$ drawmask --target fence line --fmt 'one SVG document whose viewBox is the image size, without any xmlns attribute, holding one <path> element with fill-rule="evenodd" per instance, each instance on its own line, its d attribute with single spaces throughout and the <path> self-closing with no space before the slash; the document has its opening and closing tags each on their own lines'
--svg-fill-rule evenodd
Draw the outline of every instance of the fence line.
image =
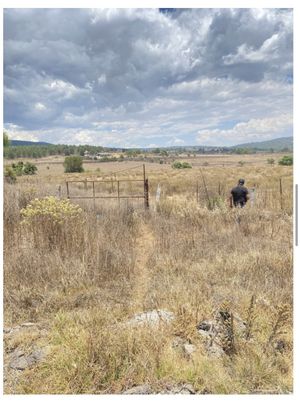
<svg viewBox="0 0 300 401">
<path fill-rule="evenodd" d="M 285 196 L 286 192 L 284 189 L 283 180 L 281 176 L 278 181 L 278 188 L 260 188 L 255 185 L 249 189 L 248 187 L 249 192 L 251 205 L 262 203 L 265 207 L 273 201 L 273 206 L 276 202 L 280 209 L 283 210 L 285 206 Z M 226 201 L 230 196 L 230 190 L 226 191 L 225 186 L 219 182 L 213 187 L 209 187 L 203 179 L 203 174 L 200 180 L 196 182 L 195 194 L 197 203 L 204 202 L 210 203 L 214 201 L 218 197 Z M 276 199 L 272 197 L 272 194 L 277 194 L 278 196 Z M 203 181 L 203 185 L 201 185 L 201 181 Z"/>
<path fill-rule="evenodd" d="M 129 179 L 91 180 L 86 179 L 82 180 L 66 180 L 67 199 L 82 199 L 93 200 L 94 210 L 95 208 L 95 203 L 96 199 L 117 199 L 120 207 L 120 199 L 144 199 L 144 205 L 145 209 L 149 209 L 149 187 L 148 178 L 146 178 L 146 174 L 145 165 L 143 165 L 143 179 Z M 120 194 L 120 184 L 125 182 L 143 182 L 143 194 L 139 194 L 131 195 L 127 194 L 123 195 Z M 86 192 L 88 188 L 88 183 L 92 183 L 92 195 L 76 196 L 70 194 L 70 183 L 83 183 Z M 112 186 L 112 190 L 114 189 L 113 184 L 116 183 L 117 187 L 117 195 L 110 195 L 100 196 L 96 195 L 95 187 L 95 183 L 99 184 L 110 183 Z"/>
</svg>

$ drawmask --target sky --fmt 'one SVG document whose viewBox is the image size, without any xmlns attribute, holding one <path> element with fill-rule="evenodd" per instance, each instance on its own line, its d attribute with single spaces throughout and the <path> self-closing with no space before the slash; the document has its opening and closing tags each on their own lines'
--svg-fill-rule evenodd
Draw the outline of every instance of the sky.
<svg viewBox="0 0 300 401">
<path fill-rule="evenodd" d="M 293 135 L 293 13 L 291 9 L 201 9 L 4 9 L 4 127 L 10 138 L 68 144 L 85 144 L 115 147 L 152 147 L 202 145 L 226 146 Z"/>
</svg>

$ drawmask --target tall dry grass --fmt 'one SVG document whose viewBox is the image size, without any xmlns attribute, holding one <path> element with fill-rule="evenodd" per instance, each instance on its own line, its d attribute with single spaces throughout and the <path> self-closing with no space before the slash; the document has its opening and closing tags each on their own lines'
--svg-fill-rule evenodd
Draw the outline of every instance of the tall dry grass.
<svg viewBox="0 0 300 401">
<path fill-rule="evenodd" d="M 242 393 L 273 392 L 284 393 L 292 391 L 292 217 L 291 170 L 273 167 L 265 177 L 259 168 L 250 171 L 246 165 L 240 173 L 259 188 L 276 185 L 280 176 L 284 178 L 286 194 L 284 208 L 280 204 L 280 192 L 274 191 L 272 202 L 249 205 L 244 209 L 228 209 L 225 195 L 212 211 L 195 200 L 195 180 L 198 176 L 197 171 L 185 173 L 173 171 L 150 177 L 152 204 L 158 182 L 165 190 L 157 209 L 146 212 L 130 204 L 122 203 L 121 208 L 111 203 L 110 208 L 99 202 L 95 211 L 82 200 L 81 205 L 85 211 L 81 222 L 66 224 L 60 232 L 59 241 L 49 247 L 46 236 L 41 236 L 41 243 L 34 241 L 32 234 L 22 227 L 20 212 L 33 199 L 56 193 L 58 182 L 42 187 L 36 177 L 34 182 L 20 180 L 16 185 L 5 185 L 4 206 L 4 292 L 5 324 L 11 326 L 27 321 L 36 321 L 48 328 L 46 342 L 51 351 L 43 363 L 25 372 L 14 392 L 37 393 L 118 393 L 137 384 L 149 383 L 154 391 L 159 392 L 172 383 L 191 383 L 197 391 L 204 393 Z M 245 322 L 245 333 L 241 335 L 234 323 L 228 329 L 233 346 L 228 347 L 231 351 L 218 358 L 213 358 L 207 353 L 203 339 L 195 328 L 200 321 L 212 319 L 225 301 L 229 306 L 228 313 L 238 317 Z M 134 328 L 123 324 L 135 313 L 141 312 L 141 305 L 145 310 L 164 309 L 174 312 L 176 317 L 172 324 L 155 329 L 147 327 Z M 228 190 L 235 183 L 234 170 L 220 172 L 206 169 L 205 177 L 209 186 L 226 177 Z M 190 358 L 172 345 L 177 337 L 196 346 L 195 352 Z"/>
</svg>

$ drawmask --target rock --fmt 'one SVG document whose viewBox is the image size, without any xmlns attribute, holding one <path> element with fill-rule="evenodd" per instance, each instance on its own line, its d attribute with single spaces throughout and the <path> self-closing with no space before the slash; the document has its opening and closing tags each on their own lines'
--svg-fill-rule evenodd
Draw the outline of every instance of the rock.
<svg viewBox="0 0 300 401">
<path fill-rule="evenodd" d="M 221 345 L 217 344 L 214 342 L 211 344 L 206 344 L 206 348 L 207 352 L 210 357 L 218 358 L 224 355 L 225 353 Z"/>
<path fill-rule="evenodd" d="M 9 365 L 10 368 L 20 370 L 24 370 L 28 367 L 28 363 L 24 353 L 23 351 L 17 349 L 12 353 Z"/>
<path fill-rule="evenodd" d="M 210 337 L 217 331 L 218 327 L 218 325 L 216 321 L 210 320 L 211 321 L 206 320 L 201 322 L 196 326 L 198 333 L 205 337 Z"/>
<path fill-rule="evenodd" d="M 152 311 L 144 312 L 134 315 L 134 317 L 127 322 L 127 324 L 133 326 L 137 326 L 145 324 L 152 326 L 156 326 L 160 324 L 161 323 L 165 323 L 167 324 L 171 322 L 174 318 L 175 317 L 173 313 L 168 311 L 160 310 L 154 310 Z"/>
<path fill-rule="evenodd" d="M 159 394 L 196 394 L 196 392 L 194 388 L 191 384 L 187 383 L 188 384 L 177 385 L 177 384 L 166 386 L 168 387 Z"/>
<path fill-rule="evenodd" d="M 29 354 L 27 358 L 28 366 L 32 366 L 32 365 L 40 362 L 44 359 L 45 355 L 45 351 L 44 350 L 40 348 L 36 348 L 31 354 Z"/>
<path fill-rule="evenodd" d="M 29 330 L 33 328 L 36 329 L 38 329 L 38 325 L 35 323 L 30 322 L 26 322 L 19 325 L 12 327 L 4 328 L 3 330 L 4 334 L 8 335 L 12 335 L 19 332 L 24 330 L 29 329 Z"/>
<path fill-rule="evenodd" d="M 195 352 L 196 351 L 196 347 L 192 344 L 188 343 L 185 343 L 183 347 L 184 352 L 189 356 Z"/>
<path fill-rule="evenodd" d="M 282 339 L 277 340 L 274 344 L 274 347 L 276 351 L 278 351 L 282 353 L 287 349 L 287 345 L 285 341 Z"/>
<path fill-rule="evenodd" d="M 21 326 L 24 327 L 31 327 L 36 326 L 36 323 L 30 322 L 24 322 L 26 323 L 22 323 Z"/>
<path fill-rule="evenodd" d="M 13 369 L 20 370 L 24 370 L 29 367 L 39 362 L 44 358 L 45 354 L 45 353 L 42 349 L 38 348 L 34 349 L 29 355 L 26 356 L 24 351 L 17 349 L 12 353 L 10 360 L 9 367 Z"/>
<path fill-rule="evenodd" d="M 151 387 L 147 384 L 142 384 L 144 385 L 139 385 L 127 390 L 124 392 L 122 393 L 125 394 L 132 395 L 137 394 L 135 395 L 142 394 L 151 394 L 152 392 Z"/>
<path fill-rule="evenodd" d="M 174 340 L 172 345 L 174 348 L 178 348 L 179 350 L 183 352 L 183 355 L 189 358 L 196 350 L 196 346 L 188 342 L 184 339 L 179 336 L 176 336 Z"/>
<path fill-rule="evenodd" d="M 213 322 L 212 324 L 212 322 L 204 321 L 202 322 L 200 322 L 197 326 L 197 330 L 206 331 L 204 332 L 209 332 L 211 330 Z"/>
<path fill-rule="evenodd" d="M 213 320 L 205 320 L 199 323 L 196 327 L 198 332 L 204 340 L 206 349 L 208 354 L 213 357 L 219 357 L 224 355 L 224 350 L 220 344 L 221 343 L 220 339 L 228 337 L 228 327 L 222 322 L 227 321 L 231 318 L 231 313 L 228 311 L 220 309 Z M 246 327 L 245 323 L 238 314 L 232 312 L 233 322 L 233 329 L 234 335 L 243 335 L 245 331 Z"/>
</svg>

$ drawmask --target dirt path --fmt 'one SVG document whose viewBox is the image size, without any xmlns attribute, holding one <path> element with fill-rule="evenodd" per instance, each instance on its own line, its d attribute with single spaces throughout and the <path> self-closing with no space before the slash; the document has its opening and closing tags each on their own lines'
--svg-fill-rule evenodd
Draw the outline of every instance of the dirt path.
<svg viewBox="0 0 300 401">
<path fill-rule="evenodd" d="M 147 290 L 149 285 L 150 279 L 150 271 L 147 265 L 148 260 L 152 252 L 154 245 L 154 236 L 151 230 L 148 225 L 143 222 L 139 232 L 139 236 L 136 243 L 136 251 L 137 253 L 135 265 L 135 283 L 133 292 L 134 300 L 136 311 L 140 311 L 145 310 L 147 306 L 146 303 Z"/>
</svg>

